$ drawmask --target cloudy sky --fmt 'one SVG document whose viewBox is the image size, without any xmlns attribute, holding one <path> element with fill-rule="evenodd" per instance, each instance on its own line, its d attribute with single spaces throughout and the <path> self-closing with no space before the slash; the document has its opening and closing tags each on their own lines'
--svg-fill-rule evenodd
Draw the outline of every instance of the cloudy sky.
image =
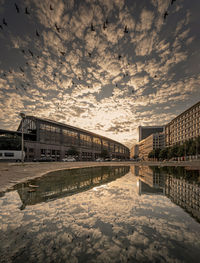
<svg viewBox="0 0 200 263">
<path fill-rule="evenodd" d="M 17 129 L 20 120 L 18 113 L 22 111 L 27 114 L 51 119 L 95 132 L 121 142 L 129 146 L 138 139 L 137 126 L 142 125 L 159 125 L 164 124 L 199 100 L 200 94 L 200 70 L 199 63 L 200 59 L 199 0 L 176 0 L 172 4 L 170 0 L 42 0 L 0 0 L 0 129 Z"/>
</svg>

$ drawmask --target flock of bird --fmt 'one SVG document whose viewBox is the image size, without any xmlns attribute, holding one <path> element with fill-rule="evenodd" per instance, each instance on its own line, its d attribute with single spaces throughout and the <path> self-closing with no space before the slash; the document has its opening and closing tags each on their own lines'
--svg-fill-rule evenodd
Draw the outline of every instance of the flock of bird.
<svg viewBox="0 0 200 263">
<path fill-rule="evenodd" d="M 29 16 L 31 15 L 30 11 L 27 6 L 22 11 L 16 3 L 14 3 L 14 6 L 16 10 L 17 14 L 24 13 L 24 14 Z M 21 51 L 25 56 L 25 54 L 28 55 L 29 54 L 32 58 L 39 59 L 40 57 L 33 52 L 29 47 L 27 50 L 23 49 L 21 49 Z M 0 29 L 3 30 L 7 27 L 9 27 L 9 25 L 5 17 L 2 20 L 2 24 L 0 24 Z M 102 27 L 104 31 L 105 30 L 109 27 L 109 22 L 107 17 L 106 20 L 102 23 Z M 55 23 L 54 25 L 57 33 L 60 34 L 62 33 L 62 28 L 57 25 L 59 24 Z M 95 27 L 97 27 L 92 23 L 91 22 L 90 28 L 91 32 L 95 32 L 96 31 Z M 127 24 L 124 28 L 123 33 L 124 31 L 124 35 L 129 33 L 128 27 Z M 40 38 L 41 34 L 40 34 L 38 29 L 36 29 L 35 34 L 37 38 Z M 1 75 L 4 77 L 5 77 L 10 73 L 11 75 L 12 71 L 12 70 L 7 71 L 9 72 L 5 72 Z M 23 74 L 24 77 L 25 71 L 24 67 L 20 66 L 19 65 L 19 69 Z M 166 10 L 163 16 L 164 20 L 166 20 L 167 16 L 170 14 Z M 21 83 L 21 87 L 26 91 L 27 91 L 27 88 L 26 88 L 24 83 Z M 50 3 L 49 9 L 52 13 L 54 10 L 54 9 Z M 67 53 L 63 51 L 59 51 L 62 56 L 64 57 L 66 54 Z M 122 58 L 122 54 L 118 54 L 118 60 L 120 61 Z M 88 53 L 89 58 L 91 58 L 93 53 L 89 52 Z M 173 3 L 177 0 L 171 0 L 171 5 L 173 5 Z M 122 75 L 124 75 L 124 79 L 129 74 L 127 73 Z M 29 64 L 28 60 L 26 63 L 26 66 L 30 65 Z M 53 73 L 54 77 L 55 77 L 58 75 L 55 73 Z M 37 68 L 37 61 L 35 64 L 35 68 Z M 26 83 L 27 86 L 30 86 L 30 83 Z M 156 78 L 157 76 L 158 75 L 153 76 Z M 72 80 L 72 84 L 76 84 L 73 82 Z M 59 62 L 62 64 L 62 61 Z M 131 92 L 134 93 L 134 90 Z M 117 83 L 116 86 L 117 87 L 118 87 Z M 16 89 L 18 89 L 17 86 Z M 79 79 L 80 81 L 80 76 Z"/>
</svg>

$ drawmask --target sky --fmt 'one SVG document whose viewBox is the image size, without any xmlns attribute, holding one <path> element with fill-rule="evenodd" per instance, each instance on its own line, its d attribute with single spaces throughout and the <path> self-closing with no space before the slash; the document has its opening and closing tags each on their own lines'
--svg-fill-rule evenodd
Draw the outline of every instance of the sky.
<svg viewBox="0 0 200 263">
<path fill-rule="evenodd" d="M 200 100 L 200 41 L 199 16 L 200 0 L 189 1 L 185 0 L 83 0 L 0 0 L 0 129 L 16 130 L 20 121 L 19 113 L 23 112 L 28 115 L 46 118 L 88 130 L 118 141 L 130 147 L 138 140 L 138 126 L 164 125 L 176 116 Z"/>
</svg>

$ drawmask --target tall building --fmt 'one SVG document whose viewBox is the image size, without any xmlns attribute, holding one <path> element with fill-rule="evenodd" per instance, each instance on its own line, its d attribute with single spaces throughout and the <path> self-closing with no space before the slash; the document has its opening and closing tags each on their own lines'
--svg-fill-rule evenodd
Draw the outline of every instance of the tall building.
<svg viewBox="0 0 200 263">
<path fill-rule="evenodd" d="M 144 160 L 148 160 L 148 154 L 153 150 L 159 148 L 161 149 L 165 147 L 165 137 L 164 133 L 155 133 L 153 134 L 152 134 L 146 138 L 139 142 L 139 158 L 143 159 Z"/>
<path fill-rule="evenodd" d="M 164 131 L 164 126 L 140 126 L 138 127 L 139 131 L 139 142 L 143 140 L 149 136 L 150 135 L 154 133 L 159 133 Z"/>
<path fill-rule="evenodd" d="M 73 148 L 78 152 L 79 160 L 94 160 L 100 156 L 102 151 L 106 150 L 110 157 L 121 159 L 129 159 L 130 152 L 128 148 L 122 144 L 116 141 L 110 139 L 82 129 L 74 127 L 69 125 L 46 119 L 39 118 L 32 116 L 26 116 L 23 122 L 23 129 L 25 134 L 25 138 L 26 160 L 32 160 L 35 158 L 50 157 L 56 160 L 60 160 L 66 157 L 69 150 Z M 22 131 L 22 120 L 18 129 L 18 133 Z"/>
<path fill-rule="evenodd" d="M 179 115 L 171 121 L 166 125 L 165 126 L 165 142 L 166 146 L 169 146 L 173 145 L 177 143 L 182 143 L 187 140 L 190 139 L 200 136 L 200 101 Z"/>
</svg>

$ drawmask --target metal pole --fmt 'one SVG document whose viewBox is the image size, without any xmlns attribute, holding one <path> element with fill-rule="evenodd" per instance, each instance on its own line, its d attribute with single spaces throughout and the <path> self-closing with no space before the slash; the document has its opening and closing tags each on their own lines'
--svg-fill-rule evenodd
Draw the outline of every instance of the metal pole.
<svg viewBox="0 0 200 263">
<path fill-rule="evenodd" d="M 21 150 L 21 161 L 23 165 L 24 162 L 24 118 L 22 118 L 22 135 Z"/>
</svg>

